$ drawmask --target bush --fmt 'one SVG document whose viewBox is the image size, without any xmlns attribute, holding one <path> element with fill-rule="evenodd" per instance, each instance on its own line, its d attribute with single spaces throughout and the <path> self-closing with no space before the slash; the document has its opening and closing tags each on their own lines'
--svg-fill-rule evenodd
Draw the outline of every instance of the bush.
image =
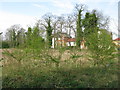
<svg viewBox="0 0 120 90">
<path fill-rule="evenodd" d="M 2 48 L 9 48 L 9 43 L 7 41 L 3 41 L 2 44 Z"/>
</svg>

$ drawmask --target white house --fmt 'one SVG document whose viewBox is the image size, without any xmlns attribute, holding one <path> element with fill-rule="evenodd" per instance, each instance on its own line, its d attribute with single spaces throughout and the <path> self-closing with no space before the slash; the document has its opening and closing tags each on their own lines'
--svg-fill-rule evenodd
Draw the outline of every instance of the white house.
<svg viewBox="0 0 120 90">
<path fill-rule="evenodd" d="M 69 46 L 76 46 L 76 39 L 75 38 L 71 38 L 70 36 L 65 33 L 58 33 L 60 34 L 56 33 L 58 34 L 54 34 L 52 40 L 52 48 L 58 47 L 58 46 L 62 47 Z M 85 44 L 84 46 L 85 40 L 83 40 L 81 44 L 81 48 L 85 48 Z"/>
</svg>

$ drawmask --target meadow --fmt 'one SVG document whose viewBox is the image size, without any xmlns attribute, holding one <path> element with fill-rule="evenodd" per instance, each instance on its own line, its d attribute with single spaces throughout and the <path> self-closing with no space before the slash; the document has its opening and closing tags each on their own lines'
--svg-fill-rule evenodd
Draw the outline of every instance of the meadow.
<svg viewBox="0 0 120 90">
<path fill-rule="evenodd" d="M 3 49 L 2 54 L 2 58 L 1 62 L 3 63 L 2 70 L 2 87 L 5 88 L 118 88 L 118 76 L 119 72 L 118 67 L 118 59 L 116 54 L 116 58 L 110 62 L 108 62 L 105 66 L 102 64 L 94 65 L 94 61 L 90 58 L 91 52 L 87 50 L 84 50 L 80 51 L 76 49 L 61 49 L 57 50 L 53 49 L 40 50 L 32 49 L 23 49 L 25 50 L 19 49 Z"/>
</svg>

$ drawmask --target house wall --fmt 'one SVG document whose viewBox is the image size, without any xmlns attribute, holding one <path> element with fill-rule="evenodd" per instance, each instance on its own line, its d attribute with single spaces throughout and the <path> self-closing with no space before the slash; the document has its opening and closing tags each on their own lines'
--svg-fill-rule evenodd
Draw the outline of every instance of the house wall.
<svg viewBox="0 0 120 90">
<path fill-rule="evenodd" d="M 69 42 L 71 43 L 67 42 L 66 45 L 69 46 L 76 46 L 76 42 Z"/>
<path fill-rule="evenodd" d="M 52 44 L 51 48 L 55 48 L 54 45 L 55 44 L 54 41 L 55 41 L 53 37 L 52 40 Z"/>
<path fill-rule="evenodd" d="M 57 41 L 56 42 L 57 38 L 53 39 L 55 38 L 52 38 L 52 44 L 51 48 L 55 48 L 55 46 L 66 46 L 66 43 L 63 39 L 62 37 L 62 41 Z M 61 38 L 58 38 L 58 40 L 61 40 Z"/>
<path fill-rule="evenodd" d="M 61 42 L 61 37 L 60 39 L 59 37 L 57 42 L 56 40 L 58 39 L 55 38 L 56 39 L 52 38 L 52 47 L 50 48 L 56 48 L 53 46 L 76 46 L 76 42 L 72 41 L 73 42 L 66 42 L 64 39 L 63 37 Z M 80 47 L 81 49 L 86 48 L 84 44 L 85 44 L 85 40 L 84 42 L 83 40 Z M 54 42 L 55 39 L 55 43 Z"/>
</svg>

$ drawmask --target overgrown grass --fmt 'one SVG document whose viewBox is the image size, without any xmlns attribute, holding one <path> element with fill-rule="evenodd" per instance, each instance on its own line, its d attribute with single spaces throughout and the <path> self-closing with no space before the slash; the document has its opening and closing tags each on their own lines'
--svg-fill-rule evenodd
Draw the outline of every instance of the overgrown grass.
<svg viewBox="0 0 120 90">
<path fill-rule="evenodd" d="M 25 50 L 21 52 L 20 52 L 17 50 L 12 53 L 13 56 L 17 56 L 17 57 L 12 59 L 17 60 L 19 61 L 15 63 L 14 63 L 9 60 L 7 61 L 12 63 L 10 63 L 3 65 L 3 88 L 9 88 L 7 87 L 18 88 L 33 88 L 31 87 L 40 88 L 117 88 L 118 86 L 118 77 L 117 79 L 118 73 L 118 65 L 117 61 L 105 67 L 101 66 L 93 66 L 93 65 L 89 63 L 89 65 L 87 64 L 76 63 L 71 60 L 76 60 L 77 56 L 76 58 L 71 57 L 72 59 L 60 62 L 61 63 L 56 63 L 57 59 L 56 61 L 52 60 L 57 58 L 50 58 L 47 51 L 46 51 L 43 53 L 42 51 L 38 53 L 37 52 L 39 51 L 33 51 Z M 10 55 L 8 54 L 7 54 L 8 56 Z M 21 59 L 18 58 L 22 57 L 21 58 Z M 20 53 L 15 53 L 18 52 Z"/>
</svg>

